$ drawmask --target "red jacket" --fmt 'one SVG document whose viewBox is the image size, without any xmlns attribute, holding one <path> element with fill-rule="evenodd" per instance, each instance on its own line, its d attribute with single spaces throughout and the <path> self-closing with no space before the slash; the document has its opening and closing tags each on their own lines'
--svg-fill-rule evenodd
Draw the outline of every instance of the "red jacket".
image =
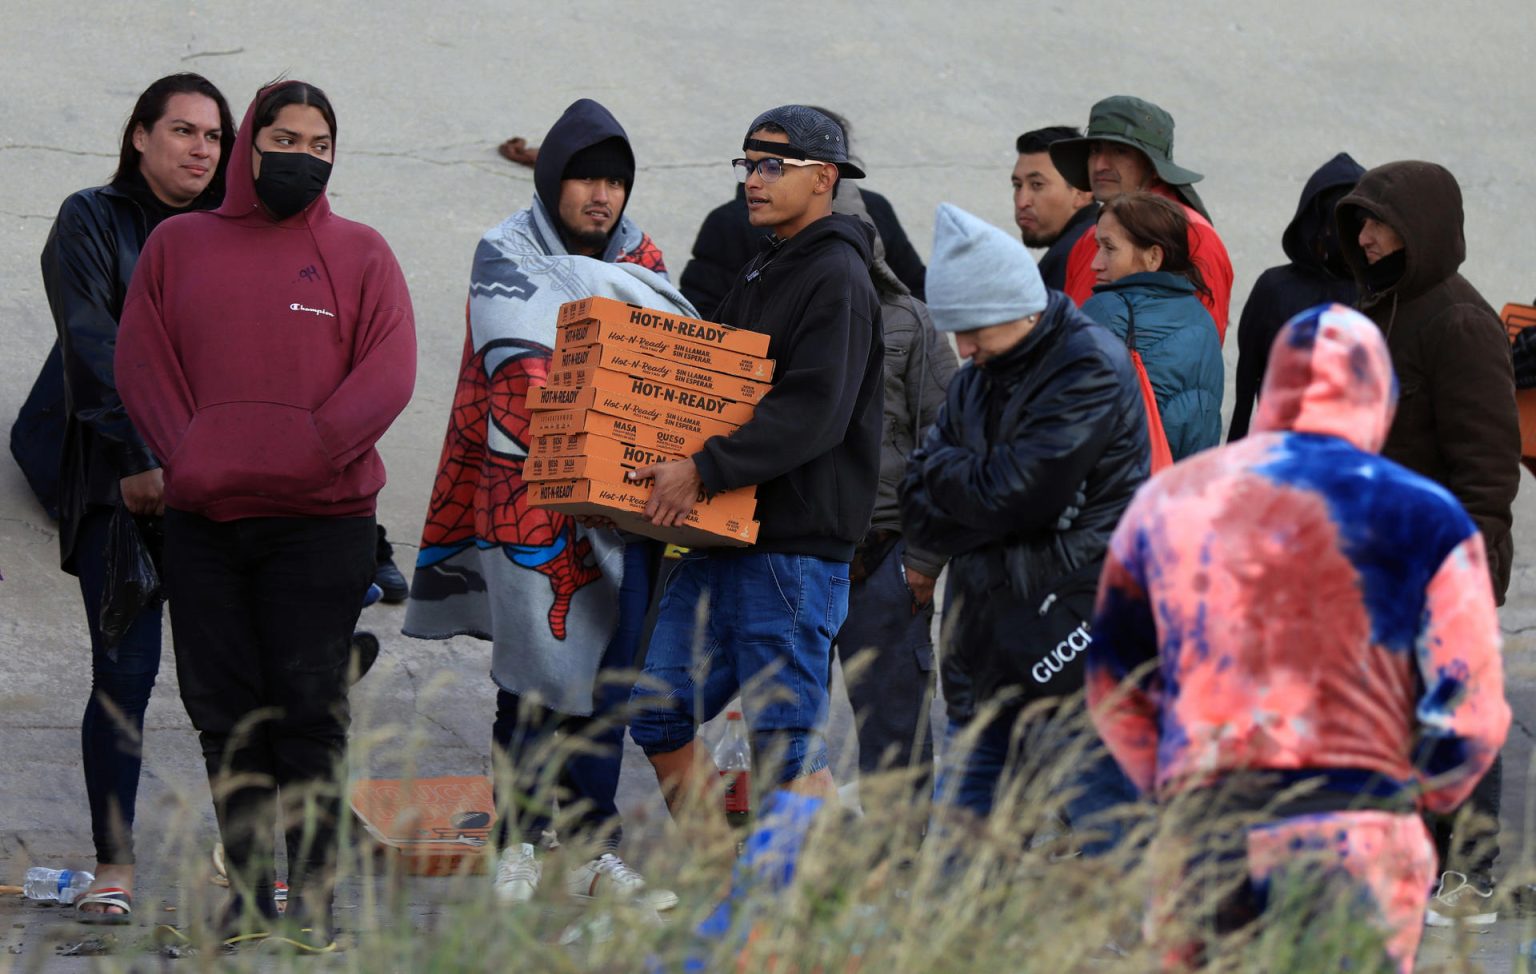
<svg viewBox="0 0 1536 974">
<path fill-rule="evenodd" d="M 134 275 L 121 318 L 115 362 L 119 389 L 133 423 L 164 466 L 166 505 L 221 521 L 260 516 L 361 516 L 371 514 L 386 474 L 375 444 L 410 400 L 416 364 L 413 312 L 405 280 L 390 248 L 375 230 L 333 215 L 324 195 L 286 221 L 275 221 L 258 202 L 252 176 L 253 101 L 240 130 L 228 170 L 227 193 L 221 208 L 163 224 L 149 238 Z"/>
<path fill-rule="evenodd" d="M 1210 313 L 1216 325 L 1219 340 L 1223 341 L 1228 324 L 1231 293 L 1234 277 L 1231 261 L 1223 242 L 1210 223 L 1197 211 L 1187 205 L 1166 185 L 1159 184 L 1149 190 L 1180 204 L 1189 222 L 1191 257 L 1203 276 L 1210 293 L 1199 295 L 1200 301 Z M 1086 232 L 1079 239 L 1069 254 L 1064 291 L 1080 308 L 1093 293 L 1096 278 L 1091 266 L 1098 250 L 1096 233 Z"/>
</svg>

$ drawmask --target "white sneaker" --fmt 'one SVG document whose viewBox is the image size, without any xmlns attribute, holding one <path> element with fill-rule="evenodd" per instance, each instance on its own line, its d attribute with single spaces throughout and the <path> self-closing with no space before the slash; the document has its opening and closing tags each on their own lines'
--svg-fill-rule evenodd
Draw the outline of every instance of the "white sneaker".
<svg viewBox="0 0 1536 974">
<path fill-rule="evenodd" d="M 1462 924 L 1469 927 L 1484 928 L 1491 926 L 1497 921 L 1498 913 L 1493 903 L 1494 895 L 1492 889 L 1483 890 L 1463 873 L 1455 871 L 1447 871 L 1442 874 L 1438 888 L 1426 910 L 1425 921 L 1428 926 L 1452 927 Z"/>
<path fill-rule="evenodd" d="M 542 864 L 533 845 L 524 843 L 517 846 L 508 846 L 501 854 L 493 884 L 494 894 L 499 901 L 505 904 L 529 902 L 538 886 L 542 872 Z"/>
<path fill-rule="evenodd" d="M 673 909 L 678 903 L 678 897 L 671 890 L 651 889 L 643 878 L 613 853 L 606 853 L 567 873 L 567 892 L 574 898 L 586 900 L 605 895 L 621 900 L 633 900 L 659 912 Z"/>
</svg>

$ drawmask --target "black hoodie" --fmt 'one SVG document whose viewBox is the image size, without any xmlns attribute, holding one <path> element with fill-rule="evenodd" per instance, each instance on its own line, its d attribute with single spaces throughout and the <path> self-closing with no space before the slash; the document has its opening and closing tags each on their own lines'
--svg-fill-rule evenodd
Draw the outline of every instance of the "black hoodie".
<svg viewBox="0 0 1536 974">
<path fill-rule="evenodd" d="M 1497 603 L 1503 604 L 1512 564 L 1512 507 L 1520 482 L 1520 437 L 1509 342 L 1496 312 L 1458 271 L 1466 256 L 1461 191 L 1452 173 L 1434 163 L 1406 161 L 1387 164 L 1364 173 L 1355 189 L 1339 203 L 1336 213 L 1344 255 L 1359 282 L 1367 282 L 1369 265 L 1357 236 L 1367 213 L 1390 226 L 1404 240 L 1402 271 L 1395 281 L 1376 288 L 1362 287 L 1360 307 L 1384 332 L 1400 388 L 1397 408 L 1382 455 L 1440 483 L 1459 500 L 1483 534 Z"/>
<path fill-rule="evenodd" d="M 1267 365 L 1270 347 L 1285 322 L 1301 311 L 1324 303 L 1354 304 L 1358 291 L 1342 252 L 1333 214 L 1334 205 L 1356 184 L 1365 170 L 1347 153 L 1340 153 L 1319 168 L 1305 183 L 1295 214 L 1281 238 L 1284 251 L 1291 263 L 1266 269 L 1255 283 L 1244 306 L 1237 333 L 1239 356 L 1236 371 L 1235 400 L 1228 440 L 1245 437 Z"/>
<path fill-rule="evenodd" d="M 615 137 L 622 140 L 633 164 L 633 152 L 624 129 L 604 106 L 592 99 L 582 98 L 572 103 L 548 132 L 539 150 L 535 168 L 535 184 L 537 195 L 551 223 L 564 235 L 566 230 L 559 216 L 562 176 L 572 156 L 584 149 Z M 632 181 L 615 223 L 615 229 L 619 226 L 633 190 Z M 610 248 L 616 243 L 619 234 L 610 234 Z M 607 254 L 603 260 L 611 259 Z"/>
<path fill-rule="evenodd" d="M 874 233 L 855 217 L 835 213 L 814 222 L 788 240 L 766 239 L 761 252 L 743 269 L 715 316 L 719 321 L 769 335 L 768 356 L 776 361 L 773 388 L 757 407 L 754 418 L 728 437 L 712 437 L 693 458 L 709 493 L 758 484 L 757 518 L 761 526 L 755 550 L 808 555 L 847 562 L 868 529 L 878 484 L 882 421 L 883 344 L 879 299 L 869 274 Z"/>
</svg>

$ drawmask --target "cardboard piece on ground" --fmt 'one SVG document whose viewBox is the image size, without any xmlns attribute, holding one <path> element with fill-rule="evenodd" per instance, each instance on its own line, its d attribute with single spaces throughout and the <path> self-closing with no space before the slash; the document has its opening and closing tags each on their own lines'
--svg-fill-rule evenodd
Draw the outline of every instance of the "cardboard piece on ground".
<svg viewBox="0 0 1536 974">
<path fill-rule="evenodd" d="M 561 326 L 590 320 L 646 327 L 671 338 L 715 346 L 753 356 L 767 356 L 770 337 L 765 334 L 639 306 L 604 297 L 591 297 L 563 304 L 556 322 Z"/>
<path fill-rule="evenodd" d="M 491 781 L 482 776 L 407 779 L 365 779 L 352 783 L 350 803 L 353 811 L 373 839 L 400 857 L 406 873 L 417 875 L 441 875 L 485 872 L 486 848 L 496 816 Z"/>
<path fill-rule="evenodd" d="M 649 485 L 583 480 L 528 482 L 526 498 L 530 506 L 546 508 L 570 515 L 589 515 L 611 518 L 621 529 L 669 543 L 690 547 L 746 546 L 756 540 L 758 523 L 750 518 L 755 507 L 755 492 L 750 488 L 724 492 L 697 504 L 687 515 L 685 525 L 674 528 L 659 528 L 644 518 L 643 511 L 650 492 Z"/>
<path fill-rule="evenodd" d="M 774 360 L 746 355 L 709 345 L 672 339 L 651 329 L 623 324 L 614 324 L 593 320 L 559 327 L 556 342 L 557 355 L 562 349 L 573 349 L 599 343 L 608 348 L 623 349 L 683 365 L 752 380 L 765 382 L 773 378 Z"/>
<path fill-rule="evenodd" d="M 536 444 L 545 439 L 562 438 L 565 442 L 589 433 L 660 452 L 688 455 L 701 449 L 710 435 L 702 431 L 689 432 L 646 424 L 624 416 L 617 416 L 585 409 L 538 410 L 530 415 L 529 434 Z M 547 456 L 557 451 L 555 446 L 544 447 Z M 568 448 L 560 448 L 559 453 L 574 452 Z"/>
<path fill-rule="evenodd" d="M 581 369 L 602 368 L 633 376 L 648 378 L 671 385 L 698 390 L 733 401 L 756 404 L 772 389 L 768 383 L 736 376 L 729 376 L 692 365 L 677 363 L 614 344 L 592 344 L 556 349 L 551 365 L 549 385 L 557 385 L 556 376 L 563 376 Z"/>
<path fill-rule="evenodd" d="M 656 405 L 687 412 L 739 426 L 751 420 L 755 408 L 751 403 L 739 402 L 696 389 L 686 388 L 603 368 L 583 367 L 564 370 L 550 370 L 546 380 L 546 387 L 552 389 L 574 389 L 595 388 L 605 392 L 653 401 Z"/>
<path fill-rule="evenodd" d="M 563 389 L 539 385 L 528 388 L 527 407 L 536 413 L 541 410 L 573 410 L 590 409 L 654 426 L 660 426 L 707 439 L 712 436 L 726 436 L 738 428 L 737 424 L 709 418 L 688 410 L 673 408 L 652 398 L 637 397 L 590 386 L 580 389 Z"/>
</svg>

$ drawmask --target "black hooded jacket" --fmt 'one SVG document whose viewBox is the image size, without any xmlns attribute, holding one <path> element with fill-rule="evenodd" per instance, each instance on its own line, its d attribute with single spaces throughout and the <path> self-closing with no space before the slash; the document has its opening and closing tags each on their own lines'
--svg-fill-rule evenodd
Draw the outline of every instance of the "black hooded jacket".
<svg viewBox="0 0 1536 974">
<path fill-rule="evenodd" d="M 1017 345 L 981 366 L 964 366 L 951 381 L 943 410 L 910 460 L 900 491 L 903 524 L 910 543 L 951 558 L 946 596 L 943 683 L 950 720 L 965 722 L 987 700 L 1010 687 L 1031 693 L 1018 656 L 999 635 L 1022 604 L 1049 590 L 1071 572 L 1102 563 L 1111 534 L 1137 489 L 1148 478 L 1150 459 L 1145 408 L 1124 342 L 1082 314 L 1064 294 L 1053 290 L 1039 322 Z"/>
<path fill-rule="evenodd" d="M 1356 184 L 1365 170 L 1347 153 L 1340 153 L 1314 172 L 1304 187 L 1294 216 L 1284 232 L 1281 244 L 1291 263 L 1266 269 L 1255 283 L 1244 306 L 1237 332 L 1239 355 L 1236 371 L 1234 407 L 1228 437 L 1230 441 L 1245 437 L 1266 369 L 1270 347 L 1285 322 L 1297 313 L 1320 304 L 1335 302 L 1353 306 L 1357 298 L 1357 288 L 1341 247 L 1333 212 L 1335 204 Z"/>
<path fill-rule="evenodd" d="M 760 254 L 743 269 L 716 315 L 720 322 L 767 334 L 771 338 L 767 356 L 776 362 L 772 389 L 758 405 L 752 419 L 728 437 L 713 437 L 693 458 L 709 493 L 757 484 L 759 536 L 755 550 L 808 555 L 847 562 L 868 530 L 879 478 L 883 411 L 883 344 L 880 302 L 869 273 L 874 233 L 857 217 L 833 213 L 814 222 L 787 240 L 767 239 Z"/>
<path fill-rule="evenodd" d="M 1360 309 L 1383 329 L 1399 384 L 1398 406 L 1382 455 L 1443 485 L 1460 501 L 1484 537 L 1496 600 L 1503 604 L 1513 559 L 1512 506 L 1519 486 L 1521 446 L 1509 342 L 1496 312 L 1458 271 L 1465 258 L 1462 195 L 1453 174 L 1433 162 L 1394 162 L 1368 171 L 1335 210 L 1345 257 L 1361 286 Z M 1370 288 L 1371 271 L 1357 236 L 1367 213 L 1391 227 L 1404 240 L 1402 272 L 1394 281 Z"/>
<path fill-rule="evenodd" d="M 572 103 L 548 132 L 539 149 L 534 176 L 536 193 L 552 225 L 565 232 L 559 213 L 562 177 L 571 157 L 582 150 L 609 139 L 621 139 L 633 169 L 634 155 L 625 130 L 605 107 L 592 99 L 582 98 Z M 619 247 L 622 233 L 610 233 L 608 248 L 613 251 Z M 624 205 L 616 216 L 615 229 L 619 226 L 632 193 L 626 193 Z M 612 260 L 612 254 L 605 253 L 599 259 Z M 633 180 L 627 189 L 633 190 Z"/>
</svg>

